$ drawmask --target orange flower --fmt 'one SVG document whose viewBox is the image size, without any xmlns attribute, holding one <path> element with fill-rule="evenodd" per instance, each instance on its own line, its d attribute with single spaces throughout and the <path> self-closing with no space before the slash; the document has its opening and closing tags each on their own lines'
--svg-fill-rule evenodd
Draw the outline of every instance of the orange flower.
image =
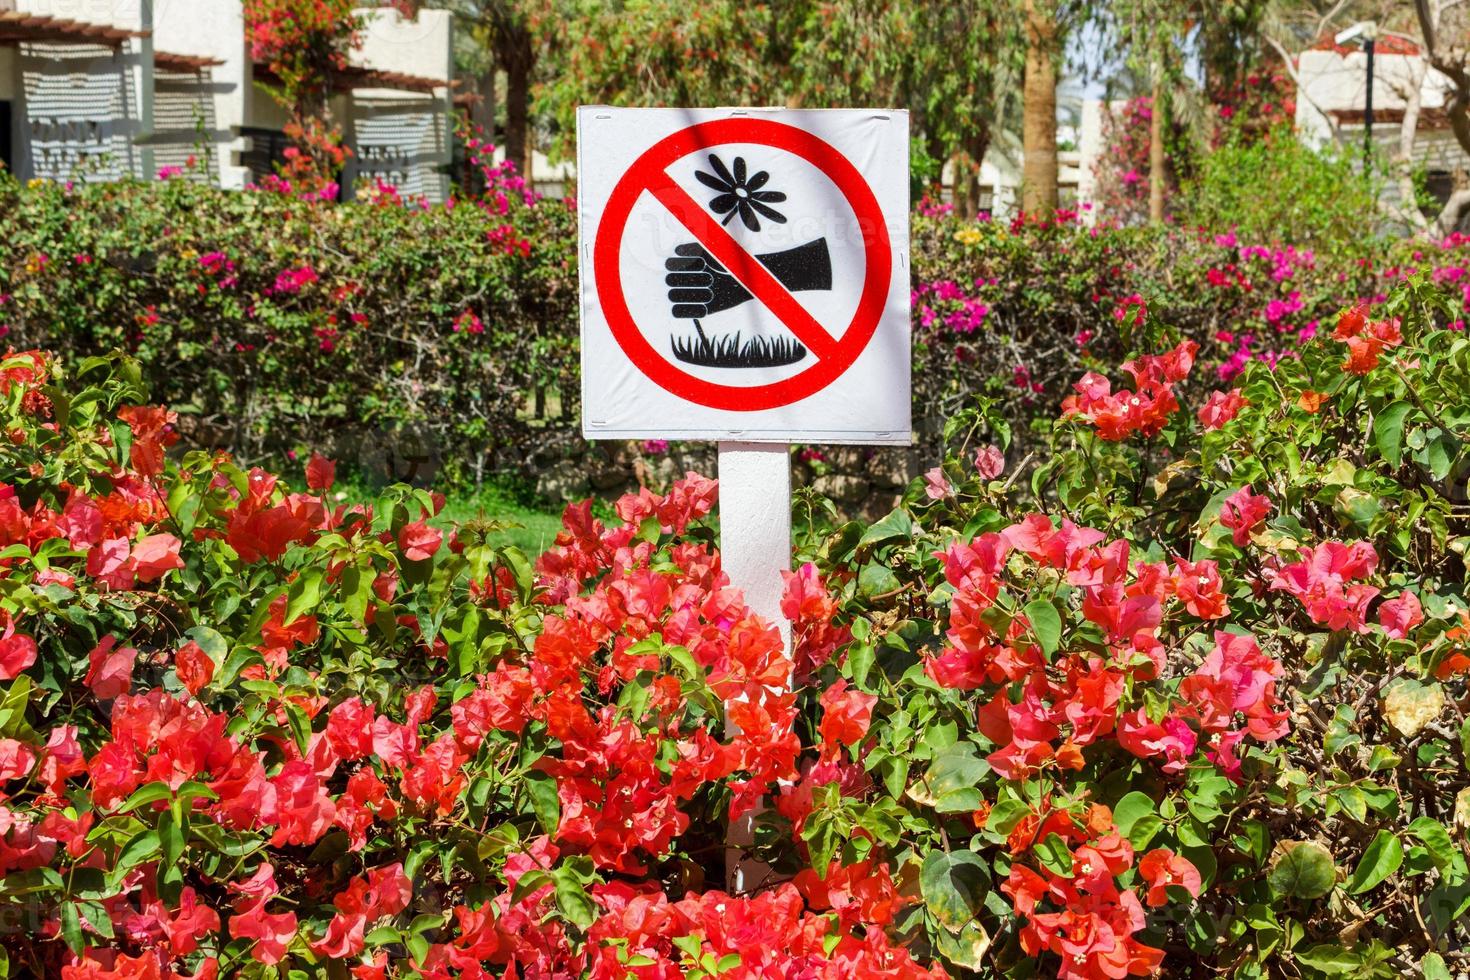
<svg viewBox="0 0 1470 980">
<path fill-rule="evenodd" d="M 1366 303 L 1360 303 L 1341 312 L 1333 335 L 1335 339 L 1344 340 L 1362 335 L 1368 323 L 1367 316 L 1369 307 Z"/>
<path fill-rule="evenodd" d="M 1302 392 L 1297 402 L 1297 406 L 1310 414 L 1317 414 L 1328 398 L 1327 394 L 1311 390 Z"/>
<path fill-rule="evenodd" d="M 1349 356 L 1343 364 L 1343 369 L 1359 375 L 1365 375 L 1376 367 L 1384 344 L 1375 337 L 1362 336 L 1348 339 Z"/>
</svg>

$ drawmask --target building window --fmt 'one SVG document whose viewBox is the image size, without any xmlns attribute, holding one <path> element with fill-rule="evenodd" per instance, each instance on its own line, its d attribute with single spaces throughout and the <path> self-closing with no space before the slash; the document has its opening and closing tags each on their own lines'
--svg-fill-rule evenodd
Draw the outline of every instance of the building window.
<svg viewBox="0 0 1470 980">
<path fill-rule="evenodd" d="M 282 132 L 267 129 L 252 127 L 242 127 L 241 135 L 248 138 L 248 149 L 241 154 L 240 164 L 249 170 L 252 181 L 258 183 L 262 178 L 277 173 L 277 165 L 284 164 L 286 159 L 284 151 L 291 143 Z"/>
</svg>

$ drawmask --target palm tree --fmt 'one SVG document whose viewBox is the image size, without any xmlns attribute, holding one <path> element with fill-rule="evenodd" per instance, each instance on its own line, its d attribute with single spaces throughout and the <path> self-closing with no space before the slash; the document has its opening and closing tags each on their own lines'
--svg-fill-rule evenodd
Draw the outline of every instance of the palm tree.
<svg viewBox="0 0 1470 980">
<path fill-rule="evenodd" d="M 1023 150 L 1022 199 L 1023 210 L 1029 213 L 1050 214 L 1059 204 L 1056 116 L 1057 57 L 1060 50 L 1060 26 L 1053 0 L 1024 0 L 1025 58 L 1023 90 Z"/>
</svg>

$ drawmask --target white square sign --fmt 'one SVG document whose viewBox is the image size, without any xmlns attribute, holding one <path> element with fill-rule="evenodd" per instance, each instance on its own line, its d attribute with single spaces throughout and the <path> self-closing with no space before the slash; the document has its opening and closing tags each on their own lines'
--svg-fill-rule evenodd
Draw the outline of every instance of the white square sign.
<svg viewBox="0 0 1470 980">
<path fill-rule="evenodd" d="M 908 445 L 910 441 L 910 343 L 908 118 L 902 111 L 749 109 L 626 109 L 591 106 L 578 109 L 583 433 L 590 439 L 652 438 Z"/>
</svg>

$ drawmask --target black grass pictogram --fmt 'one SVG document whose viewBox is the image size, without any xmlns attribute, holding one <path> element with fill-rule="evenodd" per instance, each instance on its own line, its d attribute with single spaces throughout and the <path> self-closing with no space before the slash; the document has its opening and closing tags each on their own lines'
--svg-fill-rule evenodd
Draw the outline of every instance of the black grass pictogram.
<svg viewBox="0 0 1470 980">
<path fill-rule="evenodd" d="M 698 366 L 722 368 L 760 368 L 779 367 L 797 363 L 804 359 L 808 353 L 806 347 L 798 341 L 784 337 L 770 338 L 757 336 L 741 344 L 741 334 L 727 335 L 712 339 L 705 334 L 699 320 L 693 321 L 697 336 L 693 338 L 671 337 L 671 343 L 674 357 L 683 362 Z"/>
</svg>

